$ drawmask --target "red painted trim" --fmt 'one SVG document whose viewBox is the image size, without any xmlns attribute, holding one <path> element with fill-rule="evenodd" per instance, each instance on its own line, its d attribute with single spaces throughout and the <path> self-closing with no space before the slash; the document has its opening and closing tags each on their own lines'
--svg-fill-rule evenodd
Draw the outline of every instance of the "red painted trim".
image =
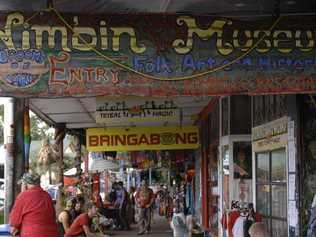
<svg viewBox="0 0 316 237">
<path fill-rule="evenodd" d="M 204 229 L 208 229 L 209 227 L 209 207 L 208 202 L 209 198 L 208 191 L 208 168 L 207 149 L 206 147 L 203 147 L 201 170 L 202 176 L 201 174 L 202 180 L 202 204 L 201 208 L 202 220 L 202 224 Z"/>
<path fill-rule="evenodd" d="M 210 102 L 203 108 L 199 114 L 199 116 L 198 120 L 206 120 L 208 116 L 212 111 L 217 103 L 218 103 L 219 99 L 219 97 L 214 97 L 216 98 L 212 98 Z"/>
</svg>

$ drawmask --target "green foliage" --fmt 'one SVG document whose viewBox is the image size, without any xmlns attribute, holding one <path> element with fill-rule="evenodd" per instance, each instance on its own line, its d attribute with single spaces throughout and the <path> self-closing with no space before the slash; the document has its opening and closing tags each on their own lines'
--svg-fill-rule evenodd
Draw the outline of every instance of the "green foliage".
<svg viewBox="0 0 316 237">
<path fill-rule="evenodd" d="M 47 131 L 48 131 L 50 127 L 38 117 L 35 115 L 31 115 L 30 117 L 31 135 L 31 139 L 34 140 L 42 140 L 47 137 L 49 137 L 51 140 L 53 137 L 53 135 L 48 133 Z"/>
</svg>

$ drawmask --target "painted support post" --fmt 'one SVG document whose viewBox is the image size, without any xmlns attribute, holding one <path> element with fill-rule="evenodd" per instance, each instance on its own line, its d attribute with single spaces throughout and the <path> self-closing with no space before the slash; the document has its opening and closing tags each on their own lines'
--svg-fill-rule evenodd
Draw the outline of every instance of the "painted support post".
<svg viewBox="0 0 316 237">
<path fill-rule="evenodd" d="M 17 180 L 22 176 L 25 170 L 24 153 L 24 99 L 16 99 L 10 98 L 5 105 L 4 117 L 5 123 L 5 127 L 4 131 L 5 135 L 5 148 L 6 153 L 5 170 L 5 204 L 4 217 L 5 223 L 8 223 L 9 217 L 9 213 L 13 205 L 14 200 L 21 190 L 19 185 L 16 185 Z"/>
<path fill-rule="evenodd" d="M 57 155 L 57 165 L 58 169 L 57 174 L 57 181 L 59 185 L 57 198 L 56 209 L 56 213 L 59 214 L 62 210 L 63 203 L 64 197 L 63 186 L 64 188 L 64 178 L 63 174 L 64 172 L 63 155 L 64 157 L 63 150 L 63 141 L 65 137 L 66 133 L 66 129 L 65 124 L 58 124 L 55 129 L 55 134 L 54 138 L 55 142 L 53 146 L 54 153 Z"/>
<path fill-rule="evenodd" d="M 25 102 L 24 111 L 24 160 L 25 170 L 28 171 L 29 169 L 29 157 L 31 140 L 30 129 L 30 121 L 29 106 L 29 102 L 26 98 Z"/>
<path fill-rule="evenodd" d="M 15 199 L 20 192 L 21 192 L 21 188 L 20 185 L 15 185 L 18 179 L 19 180 L 20 179 L 25 171 L 25 165 L 26 159 L 24 151 L 24 118 L 25 100 L 23 99 L 15 99 L 14 121 L 15 135 L 15 142 L 14 163 L 14 172 L 15 176 L 14 185 L 14 197 Z"/>
<path fill-rule="evenodd" d="M 8 224 L 9 218 L 9 214 L 13 204 L 14 198 L 14 185 L 15 187 L 14 180 L 15 180 L 14 175 L 14 118 L 14 98 L 8 98 L 6 103 L 4 105 L 4 133 L 5 155 L 5 192 L 4 215 L 4 222 Z"/>
</svg>

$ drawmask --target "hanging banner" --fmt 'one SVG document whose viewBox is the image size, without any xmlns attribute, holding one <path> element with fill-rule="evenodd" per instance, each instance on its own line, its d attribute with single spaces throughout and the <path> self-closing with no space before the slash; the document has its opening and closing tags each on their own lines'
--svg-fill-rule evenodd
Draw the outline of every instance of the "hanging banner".
<svg viewBox="0 0 316 237">
<path fill-rule="evenodd" d="M 46 97 L 128 95 L 168 97 L 173 96 L 205 96 L 234 94 L 291 93 L 316 92 L 316 75 L 315 38 L 316 16 L 300 17 L 266 18 L 254 21 L 242 20 L 233 20 L 219 17 L 201 16 L 145 14 L 91 15 L 62 14 L 54 9 L 33 14 L 25 13 L 0 13 L 0 96 L 31 97 Z"/>
<path fill-rule="evenodd" d="M 123 124 L 140 124 L 145 121 L 161 121 L 180 120 L 179 109 L 174 100 L 170 99 L 144 98 L 137 97 L 133 97 L 132 96 L 119 98 L 117 97 L 113 98 L 105 97 L 100 97 L 96 99 L 96 122 L 100 124 L 111 124 L 111 126 L 120 126 Z"/>
<path fill-rule="evenodd" d="M 186 149 L 197 149 L 199 146 L 199 136 L 198 127 L 194 126 L 186 126 L 184 127 L 148 127 L 130 128 L 126 129 L 122 128 L 111 128 L 107 129 L 101 128 L 95 128 L 87 129 L 86 138 L 88 151 L 130 151 L 153 150 L 163 150 Z"/>
</svg>

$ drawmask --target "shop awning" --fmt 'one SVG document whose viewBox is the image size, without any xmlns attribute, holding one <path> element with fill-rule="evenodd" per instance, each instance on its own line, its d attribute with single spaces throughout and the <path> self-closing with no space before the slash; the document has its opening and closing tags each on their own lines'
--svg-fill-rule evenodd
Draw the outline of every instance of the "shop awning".
<svg viewBox="0 0 316 237">
<path fill-rule="evenodd" d="M 50 124 L 65 123 L 67 127 L 71 129 L 82 128 L 104 127 L 104 125 L 96 123 L 95 115 L 96 109 L 96 98 L 93 97 L 89 98 L 56 98 L 50 99 L 38 98 L 30 99 L 30 108 L 45 121 Z M 144 121 L 136 126 L 178 126 L 193 125 L 196 121 L 198 115 L 202 110 L 210 101 L 212 97 L 176 97 L 174 100 L 182 111 L 181 118 L 170 121 Z M 123 123 L 121 127 L 133 126 L 130 124 Z M 106 127 L 111 127 L 111 124 L 107 124 Z M 116 125 L 112 127 L 117 127 Z"/>
</svg>

